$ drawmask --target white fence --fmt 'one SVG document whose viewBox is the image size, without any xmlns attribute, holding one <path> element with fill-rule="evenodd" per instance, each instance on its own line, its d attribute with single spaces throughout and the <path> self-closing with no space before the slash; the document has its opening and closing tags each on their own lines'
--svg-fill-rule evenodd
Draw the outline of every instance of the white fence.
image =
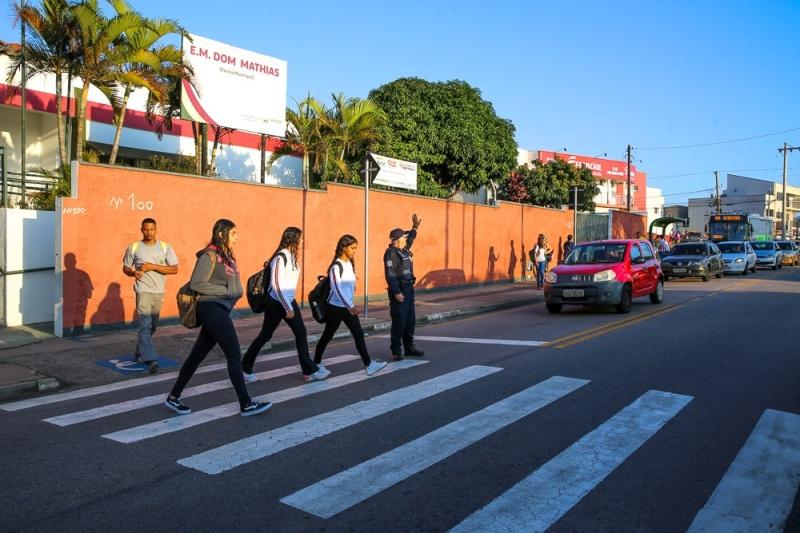
<svg viewBox="0 0 800 533">
<path fill-rule="evenodd" d="M 45 322 L 52 322 L 55 296 L 55 275 L 54 212 L 32 210 L 0 208 L 0 295 L 3 299 L 0 303 L 0 326 L 15 326 Z"/>
</svg>

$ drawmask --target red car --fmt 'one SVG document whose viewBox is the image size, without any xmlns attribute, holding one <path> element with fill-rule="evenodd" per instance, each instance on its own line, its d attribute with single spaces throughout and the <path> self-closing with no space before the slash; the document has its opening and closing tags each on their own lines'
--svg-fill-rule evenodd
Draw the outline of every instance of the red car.
<svg viewBox="0 0 800 533">
<path fill-rule="evenodd" d="M 631 310 L 633 297 L 649 296 L 652 303 L 659 304 L 663 301 L 663 273 L 651 244 L 646 241 L 629 239 L 597 241 L 578 244 L 564 261 L 546 274 L 544 292 L 547 310 L 552 313 L 559 313 L 564 305 L 614 305 L 618 313 L 627 313 Z"/>
</svg>

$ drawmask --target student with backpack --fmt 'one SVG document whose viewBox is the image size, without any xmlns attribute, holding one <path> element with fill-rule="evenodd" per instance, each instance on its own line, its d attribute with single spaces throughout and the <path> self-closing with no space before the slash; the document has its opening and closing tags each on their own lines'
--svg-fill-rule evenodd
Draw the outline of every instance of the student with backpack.
<svg viewBox="0 0 800 533">
<path fill-rule="evenodd" d="M 388 363 L 371 359 L 368 353 L 364 338 L 364 333 L 359 320 L 359 310 L 353 303 L 353 298 L 356 286 L 354 259 L 358 246 L 357 238 L 346 234 L 339 239 L 332 261 L 328 269 L 330 292 L 325 313 L 325 328 L 316 346 L 314 361 L 319 367 L 324 368 L 321 361 L 326 347 L 343 321 L 348 328 L 355 341 L 356 347 L 364 365 L 366 374 L 372 375 L 384 368 Z"/>
<path fill-rule="evenodd" d="M 238 397 L 241 416 L 249 416 L 262 413 L 273 405 L 269 402 L 255 402 L 249 396 L 242 374 L 240 344 L 230 314 L 236 302 L 242 295 L 242 286 L 233 250 L 238 239 L 238 233 L 234 223 L 226 219 L 220 219 L 214 225 L 210 243 L 197 253 L 197 259 L 189 286 L 199 294 L 196 309 L 197 321 L 202 328 L 189 355 L 182 365 L 179 375 L 165 403 L 166 407 L 181 415 L 191 414 L 191 409 L 180 401 L 181 394 L 198 367 L 214 346 L 218 344 L 226 357 L 229 376 Z"/>
<path fill-rule="evenodd" d="M 305 381 L 317 381 L 326 379 L 330 374 L 325 368 L 317 365 L 310 359 L 306 329 L 295 296 L 297 284 L 300 278 L 301 271 L 297 261 L 297 255 L 302 237 L 302 230 L 295 227 L 288 227 L 283 232 L 280 243 L 269 261 L 270 272 L 269 291 L 265 301 L 264 317 L 262 327 L 257 337 L 252 341 L 242 361 L 245 382 L 251 383 L 258 379 L 253 370 L 256 357 L 265 343 L 269 341 L 282 320 L 286 322 L 294 336 L 300 364 Z"/>
</svg>

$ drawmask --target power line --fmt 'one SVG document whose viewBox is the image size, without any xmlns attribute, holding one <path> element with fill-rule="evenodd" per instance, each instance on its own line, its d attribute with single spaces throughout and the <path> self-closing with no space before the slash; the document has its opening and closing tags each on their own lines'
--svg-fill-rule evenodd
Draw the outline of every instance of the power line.
<svg viewBox="0 0 800 533">
<path fill-rule="evenodd" d="M 709 171 L 695 172 L 680 174 L 658 176 L 652 177 L 648 176 L 647 181 L 662 179 L 700 175 L 713 174 L 713 170 Z M 761 168 L 759 169 L 739 169 L 719 170 L 719 172 L 731 173 L 732 172 L 745 172 L 768 171 L 778 171 L 782 169 L 778 168 Z"/>
<path fill-rule="evenodd" d="M 681 149 L 703 147 L 748 141 L 782 134 L 796 131 L 800 131 L 800 127 L 753 136 L 742 138 L 706 143 L 702 143 L 687 145 L 652 147 L 636 147 L 640 150 L 666 150 Z"/>
<path fill-rule="evenodd" d="M 681 192 L 677 193 L 663 194 L 655 196 L 649 196 L 645 198 L 647 199 L 666 197 L 677 196 L 696 193 L 712 191 L 715 189 L 713 188 L 709 188 L 705 189 L 698 190 Z"/>
</svg>

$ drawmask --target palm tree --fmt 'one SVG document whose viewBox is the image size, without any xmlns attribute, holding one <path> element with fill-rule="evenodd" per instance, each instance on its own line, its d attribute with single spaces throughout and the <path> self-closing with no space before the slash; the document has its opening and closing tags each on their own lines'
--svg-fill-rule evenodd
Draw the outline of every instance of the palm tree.
<svg viewBox="0 0 800 533">
<path fill-rule="evenodd" d="M 28 78 L 41 74 L 54 74 L 55 80 L 57 135 L 60 163 L 62 167 L 67 164 L 65 125 L 62 102 L 63 86 L 63 76 L 70 73 L 77 60 L 77 27 L 67 0 L 43 0 L 41 9 L 27 4 L 23 6 L 17 3 L 13 6 L 15 21 L 25 25 L 30 31 L 30 41 L 26 42 L 25 51 Z M 8 73 L 9 82 L 21 67 L 21 55 L 12 56 L 13 61 Z"/>
<path fill-rule="evenodd" d="M 186 35 L 185 30 L 175 21 L 167 19 L 145 19 L 145 24 L 127 33 L 115 47 L 124 49 L 123 54 L 129 61 L 119 65 L 113 77 L 122 93 L 119 109 L 115 112 L 115 135 L 109 160 L 109 165 L 115 165 L 126 111 L 130 95 L 134 88 L 139 87 L 148 89 L 148 100 L 160 105 L 165 104 L 169 98 L 170 85 L 166 77 L 170 75 L 182 76 L 186 70 L 181 50 L 173 45 L 155 45 L 161 38 L 172 33 Z M 133 11 L 125 0 L 110 0 L 117 14 L 129 13 Z"/>
<path fill-rule="evenodd" d="M 271 155 L 268 164 L 270 168 L 276 160 L 285 155 L 291 155 L 301 151 L 303 158 L 302 173 L 303 188 L 308 188 L 310 180 L 310 159 L 313 155 L 315 169 L 319 164 L 319 158 L 323 144 L 321 136 L 321 118 L 326 115 L 326 110 L 321 103 L 309 95 L 306 99 L 297 103 L 297 111 L 287 108 L 286 115 L 287 126 L 286 137 L 286 142 Z"/>
<path fill-rule="evenodd" d="M 107 97 L 116 111 L 120 108 L 120 103 L 115 91 L 118 80 L 125 78 L 121 76 L 122 66 L 133 61 L 137 56 L 131 49 L 120 45 L 128 35 L 144 27 L 148 27 L 147 21 L 140 15 L 133 11 L 116 12 L 112 18 L 107 18 L 100 9 L 96 0 L 84 0 L 71 8 L 78 27 L 81 60 L 76 71 L 83 83 L 77 114 L 77 134 L 76 153 L 82 157 L 85 138 L 85 116 L 90 86 L 94 85 Z M 122 5 L 114 0 L 111 5 L 116 9 Z M 146 81 L 141 77 L 139 81 Z"/>
<path fill-rule="evenodd" d="M 350 164 L 360 159 L 367 147 L 378 139 L 380 126 L 385 117 L 384 113 L 377 104 L 368 99 L 345 98 L 343 94 L 332 94 L 334 105 L 326 115 L 324 122 L 325 126 L 323 136 L 327 138 L 327 144 L 330 150 L 334 150 L 333 155 L 333 162 L 345 179 L 350 180 L 351 176 Z"/>
</svg>

